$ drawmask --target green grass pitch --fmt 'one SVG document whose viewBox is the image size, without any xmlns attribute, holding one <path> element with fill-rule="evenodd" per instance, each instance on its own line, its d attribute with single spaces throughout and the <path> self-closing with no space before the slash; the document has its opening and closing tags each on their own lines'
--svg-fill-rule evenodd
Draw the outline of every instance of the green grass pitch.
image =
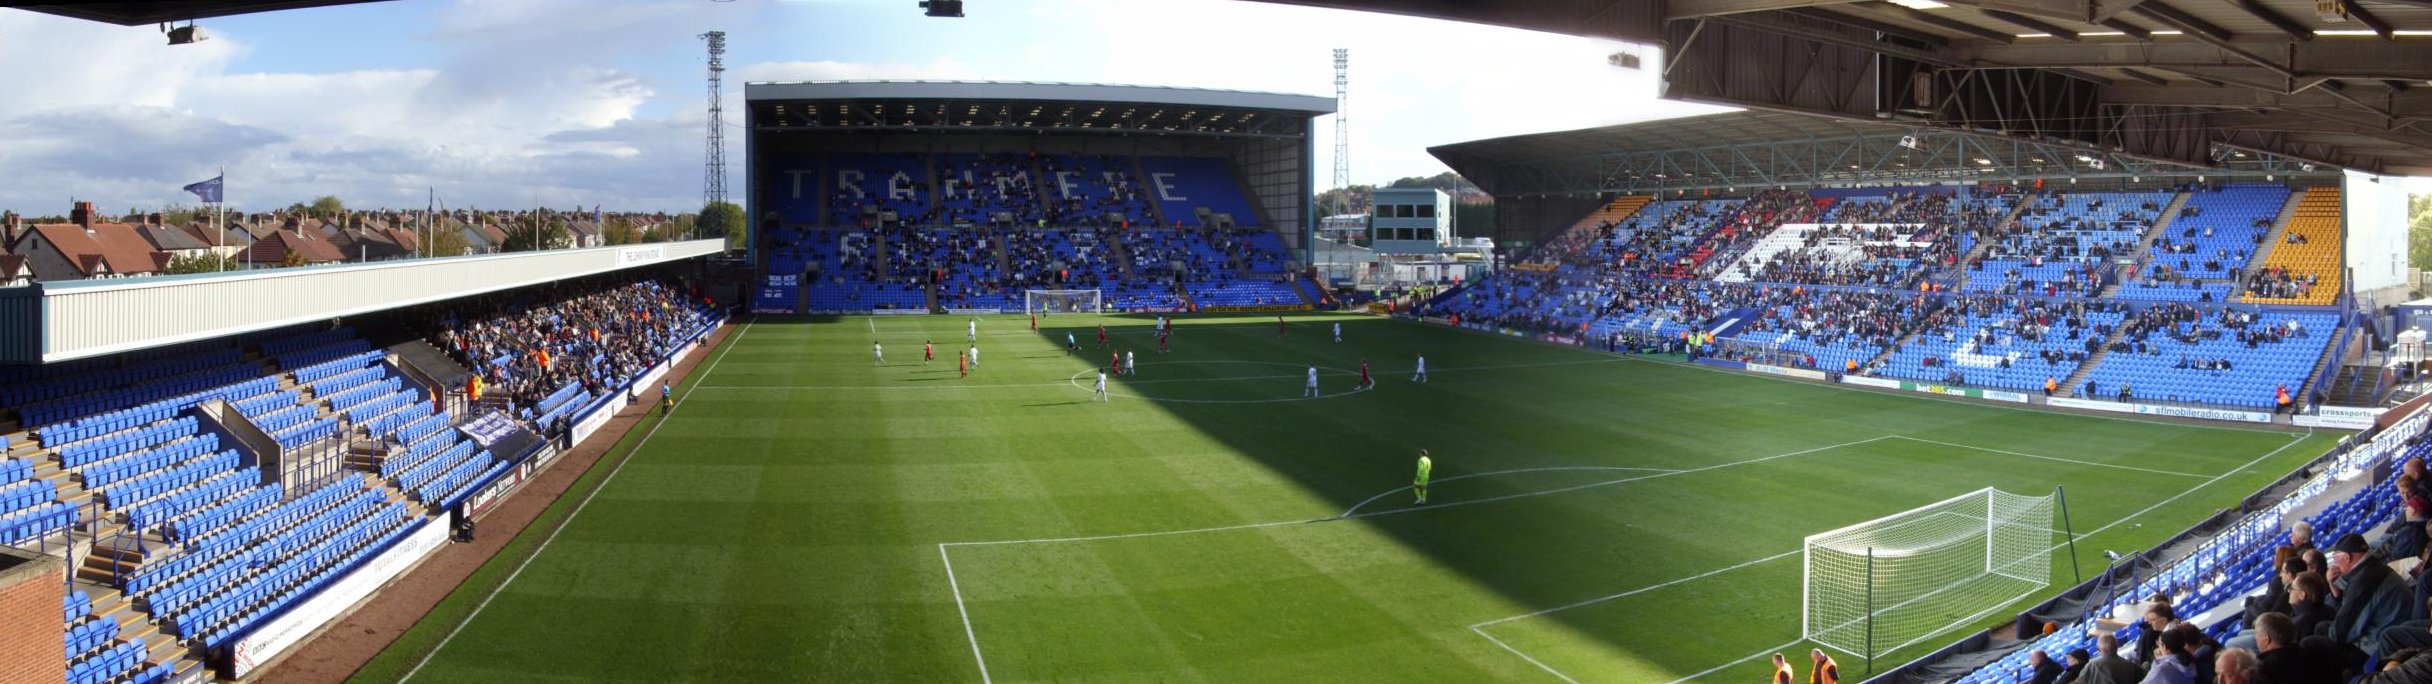
<svg viewBox="0 0 2432 684">
<path fill-rule="evenodd" d="M 1156 355 L 1147 317 L 1052 316 L 1036 334 L 1020 316 L 980 318 L 981 368 L 958 379 L 953 356 L 965 347 L 965 317 L 761 318 L 739 327 L 684 386 L 673 417 L 642 422 L 618 447 L 634 454 L 587 502 L 571 494 L 356 678 L 442 682 L 631 681 L 981 681 L 1022 682 L 1578 681 L 1583 682 L 1761 681 L 1773 650 L 1798 652 L 1801 538 L 1989 486 L 2032 495 L 2063 485 L 2088 574 L 2101 569 L 2101 549 L 2142 549 L 2321 453 L 2336 437 L 2075 416 L 1799 383 L 1368 317 L 1297 315 L 1282 338 L 1271 316 L 1182 318 L 1172 354 Z M 1139 356 L 1137 377 L 1115 379 L 1110 403 L 1089 401 L 1098 323 Z M 1436 482 L 1429 506 L 1414 511 L 1408 486 L 1418 449 L 1433 450 Z M 1309 365 L 1321 368 L 1323 398 L 1298 400 Z M 1379 389 L 1351 392 L 1362 359 L 1377 371 Z M 1426 354 L 1432 382 L 1410 382 L 1412 361 Z M 1947 641 L 1940 637 L 1879 662 L 1896 663 Z M 1065 329 L 1082 340 L 1083 354 L 1062 350 Z M 922 363 L 922 341 L 936 341 L 940 361 Z M 888 366 L 872 364 L 872 341 L 884 343 Z M 2071 581 L 2063 554 L 2051 592 Z"/>
</svg>

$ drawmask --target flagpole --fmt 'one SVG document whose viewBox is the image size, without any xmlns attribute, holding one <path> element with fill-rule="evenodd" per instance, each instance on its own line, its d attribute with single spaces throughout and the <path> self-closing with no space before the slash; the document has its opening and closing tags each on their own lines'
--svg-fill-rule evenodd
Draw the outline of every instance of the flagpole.
<svg viewBox="0 0 2432 684">
<path fill-rule="evenodd" d="M 227 260 L 224 250 L 226 246 L 224 217 L 225 179 L 224 165 L 219 167 L 218 176 L 220 183 L 219 201 L 215 202 L 215 225 L 218 236 L 218 243 L 216 251 L 221 255 L 219 271 L 227 271 Z"/>
</svg>

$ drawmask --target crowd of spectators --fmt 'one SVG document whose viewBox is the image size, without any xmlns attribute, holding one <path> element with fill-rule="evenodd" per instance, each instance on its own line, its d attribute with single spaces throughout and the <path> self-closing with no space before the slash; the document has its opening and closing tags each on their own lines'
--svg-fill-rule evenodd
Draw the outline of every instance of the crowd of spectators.
<svg viewBox="0 0 2432 684">
<path fill-rule="evenodd" d="M 1695 265 L 1688 256 L 1689 248 L 1736 215 L 1741 203 L 1736 200 L 1695 201 L 1678 200 L 1651 204 L 1641 209 L 1639 216 L 1620 223 L 1603 222 L 1586 236 L 1588 248 L 1577 253 L 1579 265 L 1655 276 L 1680 277 Z"/>
<path fill-rule="evenodd" d="M 1806 233 L 1798 246 L 1767 261 L 1749 277 L 1764 282 L 1883 287 L 1906 289 L 1913 286 L 1933 269 L 1950 265 L 1956 257 L 1946 221 L 1908 227 L 1840 224 L 1821 226 Z"/>
<path fill-rule="evenodd" d="M 2247 277 L 2247 292 L 2259 297 L 2277 299 L 2301 299 L 2308 298 L 2319 281 L 2318 275 L 2312 273 L 2296 274 L 2283 267 L 2264 267 Z"/>
<path fill-rule="evenodd" d="M 482 297 L 433 312 L 434 328 L 426 331 L 436 345 L 482 378 L 484 397 L 502 397 L 514 408 L 527 408 L 570 383 L 579 383 L 596 396 L 640 374 L 659 362 L 681 336 L 695 331 L 707 316 L 708 303 L 690 293 L 689 287 L 675 281 L 643 280 L 618 283 L 561 283 L 537 292 Z"/>
<path fill-rule="evenodd" d="M 1051 194 L 1039 203 L 1049 224 L 1062 226 L 1126 227 L 1153 223 L 1147 192 L 1120 160 L 1105 156 L 1083 156 L 1079 157 L 1047 157 L 1037 161 L 1045 179 L 1068 177 L 1076 180 L 1076 192 Z"/>
<path fill-rule="evenodd" d="M 1757 192 L 1740 205 L 1724 224 L 1684 258 L 1686 268 L 1670 270 L 1666 275 L 1670 277 L 1685 277 L 1692 272 L 1703 278 L 1711 278 L 1728 266 L 1745 250 L 1780 225 L 1788 223 L 1814 223 L 1822 211 L 1822 204 L 1805 192 L 1776 190 Z"/>
<path fill-rule="evenodd" d="M 946 222 L 965 221 L 975 225 L 1032 225 L 1041 218 L 1038 190 L 1027 168 L 1028 159 L 1007 153 L 966 157 L 941 157 L 944 177 L 940 200 L 947 207 Z"/>
</svg>

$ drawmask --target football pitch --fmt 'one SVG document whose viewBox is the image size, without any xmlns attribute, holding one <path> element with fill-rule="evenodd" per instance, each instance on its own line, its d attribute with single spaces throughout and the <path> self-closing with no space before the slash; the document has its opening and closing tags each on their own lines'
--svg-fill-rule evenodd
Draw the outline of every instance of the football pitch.
<svg viewBox="0 0 2432 684">
<path fill-rule="evenodd" d="M 1034 334 L 1020 315 L 979 318 L 980 368 L 957 377 L 968 317 L 759 318 L 737 327 L 677 391 L 680 409 L 642 422 L 574 490 L 355 679 L 382 682 L 697 681 L 1283 682 L 1538 681 L 1610 682 L 1762 681 L 1771 652 L 1789 651 L 1805 677 L 1799 606 L 1802 537 L 1991 487 L 2034 496 L 2063 485 L 2083 572 L 2100 572 L 2104 550 L 2141 550 L 2324 452 L 2338 437 L 2058 414 L 1729 373 L 1655 357 L 1622 357 L 1413 323 L 1358 316 L 1295 315 L 1281 337 L 1273 315 L 1181 317 L 1170 354 L 1156 354 L 1149 316 L 1050 316 Z M 1138 357 L 1138 375 L 1111 380 L 1111 402 L 1092 402 L 1098 324 Z M 1435 460 L 1430 504 L 1416 507 L 1409 486 L 1420 448 Z M 2067 551 L 2055 555 L 2054 583 L 2029 604 L 2073 581 Z M 1878 660 L 1887 667 L 1947 643 L 1947 635 Z M 1376 370 L 1377 389 L 1353 391 L 1362 360 Z M 1320 369 L 1321 397 L 1301 398 L 1308 367 Z M 1430 381 L 1411 381 L 1416 355 L 1426 355 Z M 1840 654 L 1845 674 L 1863 674 L 1863 660 Z M 923 363 L 922 342 L 935 341 L 939 360 Z"/>
</svg>

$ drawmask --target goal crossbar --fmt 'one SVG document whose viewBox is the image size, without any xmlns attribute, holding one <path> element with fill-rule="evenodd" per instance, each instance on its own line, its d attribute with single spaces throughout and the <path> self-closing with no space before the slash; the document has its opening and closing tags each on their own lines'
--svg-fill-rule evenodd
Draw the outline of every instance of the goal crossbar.
<svg viewBox="0 0 2432 684">
<path fill-rule="evenodd" d="M 1034 314 L 1075 313 L 1104 313 L 1104 299 L 1101 291 L 1096 289 L 1031 289 L 1024 291 L 1024 303 L 1025 313 Z"/>
<path fill-rule="evenodd" d="M 2055 495 L 2023 496 L 1986 488 L 1922 506 L 1809 536 L 1803 542 L 1801 633 L 1806 639 L 1850 653 L 1871 656 L 1903 648 L 1979 618 L 2047 586 L 2050 578 Z"/>
</svg>

